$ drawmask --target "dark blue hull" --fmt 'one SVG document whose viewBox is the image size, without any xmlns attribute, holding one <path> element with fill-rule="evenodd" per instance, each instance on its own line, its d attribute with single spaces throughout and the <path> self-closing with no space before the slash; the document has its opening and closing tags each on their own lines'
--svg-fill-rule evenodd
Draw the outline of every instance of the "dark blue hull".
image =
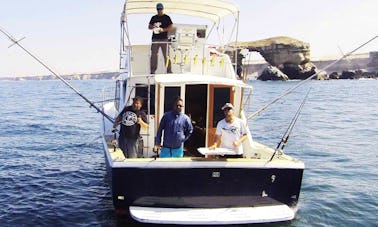
<svg viewBox="0 0 378 227">
<path fill-rule="evenodd" d="M 285 204 L 294 209 L 297 204 L 300 192 L 303 169 L 295 169 L 261 168 L 261 169 L 249 168 L 136 168 L 118 167 L 114 168 L 108 168 L 111 173 L 111 185 L 114 205 L 117 211 L 122 212 L 127 212 L 130 206 L 152 207 L 189 208 L 214 208 L 237 207 L 249 207 L 271 205 L 281 203 Z"/>
</svg>

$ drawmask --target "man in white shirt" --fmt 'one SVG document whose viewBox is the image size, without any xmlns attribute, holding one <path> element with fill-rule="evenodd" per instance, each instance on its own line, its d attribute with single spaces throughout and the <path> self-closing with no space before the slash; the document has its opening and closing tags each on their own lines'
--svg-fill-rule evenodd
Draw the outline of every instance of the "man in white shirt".
<svg viewBox="0 0 378 227">
<path fill-rule="evenodd" d="M 242 142 L 247 139 L 247 134 L 246 127 L 243 121 L 239 118 L 234 115 L 234 106 L 230 103 L 226 103 L 222 108 L 225 114 L 225 118 L 218 122 L 215 135 L 215 141 L 213 145 L 208 148 L 210 149 L 214 149 L 218 147 L 225 148 L 232 150 L 236 153 L 232 157 L 243 157 Z"/>
</svg>

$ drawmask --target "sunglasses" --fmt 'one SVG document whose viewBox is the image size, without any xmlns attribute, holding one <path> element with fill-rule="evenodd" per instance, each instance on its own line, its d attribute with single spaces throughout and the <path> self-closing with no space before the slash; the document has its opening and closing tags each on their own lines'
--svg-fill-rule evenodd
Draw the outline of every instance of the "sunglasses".
<svg viewBox="0 0 378 227">
<path fill-rule="evenodd" d="M 183 105 L 175 105 L 179 108 L 184 107 Z"/>
<path fill-rule="evenodd" d="M 225 112 L 231 110 L 233 108 L 225 108 L 223 111 Z"/>
</svg>

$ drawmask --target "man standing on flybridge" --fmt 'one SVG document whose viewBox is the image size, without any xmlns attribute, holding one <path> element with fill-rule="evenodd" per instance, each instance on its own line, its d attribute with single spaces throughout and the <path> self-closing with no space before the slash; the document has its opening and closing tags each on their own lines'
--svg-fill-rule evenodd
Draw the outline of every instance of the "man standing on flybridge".
<svg viewBox="0 0 378 227">
<path fill-rule="evenodd" d="M 150 68 L 150 74 L 154 74 L 157 68 L 157 61 L 159 48 L 161 48 L 164 58 L 165 62 L 167 62 L 168 40 L 168 31 L 171 31 L 173 28 L 173 24 L 170 17 L 163 12 L 164 8 L 163 3 L 157 3 L 156 8 L 158 13 L 152 17 L 149 23 L 148 29 L 153 30 L 152 39 L 151 51 Z M 172 73 L 171 68 L 171 64 L 169 60 L 167 67 L 167 73 Z"/>
</svg>

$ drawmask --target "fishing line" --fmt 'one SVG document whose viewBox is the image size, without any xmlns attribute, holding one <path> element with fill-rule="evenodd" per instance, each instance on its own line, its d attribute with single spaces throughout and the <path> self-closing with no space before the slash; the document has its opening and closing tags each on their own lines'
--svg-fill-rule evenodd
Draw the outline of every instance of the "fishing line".
<svg viewBox="0 0 378 227">
<path fill-rule="evenodd" d="M 277 146 L 273 154 L 269 160 L 269 162 L 272 161 L 272 160 L 277 152 L 281 150 L 282 151 L 286 144 L 293 129 L 297 121 L 301 111 L 307 99 L 310 92 L 311 88 L 310 88 L 304 98 L 298 109 L 295 114 L 283 136 Z"/>
<path fill-rule="evenodd" d="M 277 97 L 267 104 L 248 116 L 247 119 L 248 120 L 252 118 L 257 116 L 264 111 L 270 106 L 275 103 L 279 100 L 285 96 L 289 94 L 293 91 L 319 74 L 319 73 L 324 71 L 337 63 L 343 59 L 349 56 L 358 50 L 372 41 L 378 37 L 377 35 L 353 50 L 348 53 L 344 55 L 340 58 L 333 62 L 328 65 L 312 75 L 306 79 L 302 81 L 295 86 L 289 89 L 279 96 Z"/>
<path fill-rule="evenodd" d="M 3 29 L 0 26 L 0 31 L 12 41 L 13 43 L 10 47 L 14 45 L 18 46 L 39 63 L 54 75 L 75 92 L 77 94 L 88 103 L 91 105 L 89 106 L 94 108 L 106 118 L 111 122 L 114 123 L 114 119 L 108 115 L 87 98 L 83 95 L 75 88 L 68 82 L 54 71 L 41 60 L 35 55 L 28 50 L 22 45 L 19 43 L 23 38 L 19 40 L 17 40 Z"/>
</svg>

